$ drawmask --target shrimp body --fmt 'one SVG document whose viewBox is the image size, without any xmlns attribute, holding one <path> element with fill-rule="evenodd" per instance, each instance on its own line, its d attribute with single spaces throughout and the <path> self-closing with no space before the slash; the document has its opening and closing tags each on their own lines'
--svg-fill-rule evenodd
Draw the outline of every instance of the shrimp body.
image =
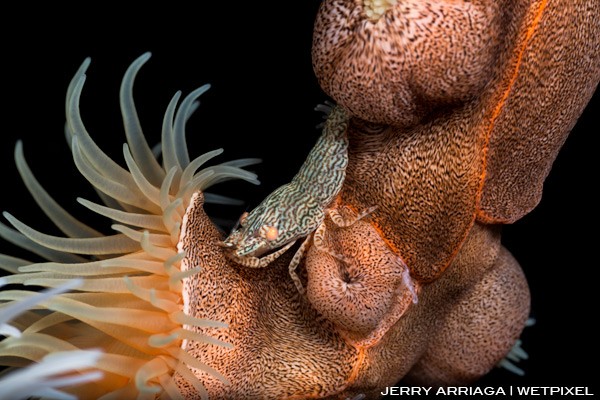
<svg viewBox="0 0 600 400">
<path fill-rule="evenodd" d="M 254 209 L 240 218 L 240 227 L 232 232 L 223 242 L 224 246 L 232 250 L 228 253 L 234 260 L 243 265 L 256 268 L 265 267 L 293 245 L 297 240 L 308 236 L 322 225 L 328 208 L 333 204 L 342 187 L 345 178 L 348 161 L 348 139 L 346 133 L 349 121 L 349 115 L 341 106 L 334 106 L 330 111 L 322 133 L 299 171 L 290 183 L 283 185 L 270 194 Z M 304 242 L 292 262 L 298 264 L 306 247 Z M 264 254 L 276 249 L 274 253 Z"/>
</svg>

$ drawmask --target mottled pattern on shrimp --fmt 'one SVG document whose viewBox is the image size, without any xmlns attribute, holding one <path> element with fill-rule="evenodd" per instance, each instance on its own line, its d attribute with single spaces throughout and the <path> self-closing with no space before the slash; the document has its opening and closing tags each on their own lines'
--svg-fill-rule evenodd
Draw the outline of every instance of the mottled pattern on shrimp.
<svg viewBox="0 0 600 400">
<path fill-rule="evenodd" d="M 325 218 L 327 207 L 331 205 L 338 194 L 344 181 L 346 168 L 348 161 L 348 140 L 346 134 L 349 118 L 347 113 L 342 107 L 336 106 L 330 112 L 321 135 L 299 171 L 291 182 L 280 187 L 268 196 L 262 203 L 249 213 L 245 213 L 240 219 L 240 228 L 236 230 L 222 243 L 233 250 L 228 254 L 242 265 L 253 267 L 265 267 L 293 244 L 297 240 L 307 236 L 318 228 Z M 283 248 L 262 258 L 257 258 L 269 251 L 278 248 Z"/>
</svg>

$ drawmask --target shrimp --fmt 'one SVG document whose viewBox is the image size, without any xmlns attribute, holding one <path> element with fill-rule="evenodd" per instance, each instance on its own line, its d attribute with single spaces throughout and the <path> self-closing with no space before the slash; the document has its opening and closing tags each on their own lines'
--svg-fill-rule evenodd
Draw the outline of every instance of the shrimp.
<svg viewBox="0 0 600 400">
<path fill-rule="evenodd" d="M 324 220 L 328 214 L 337 225 L 348 226 L 349 222 L 343 221 L 335 209 L 335 202 L 345 179 L 348 160 L 348 144 L 347 131 L 349 123 L 349 114 L 341 106 L 318 106 L 316 110 L 328 112 L 328 117 L 324 124 L 323 132 L 302 166 L 291 182 L 280 187 L 265 198 L 256 208 L 240 217 L 239 226 L 221 244 L 232 251 L 227 252 L 229 257 L 241 265 L 253 268 L 264 268 L 285 252 L 300 239 L 306 238 L 294 255 L 289 265 L 290 275 L 299 291 L 303 294 L 303 287 L 295 271 L 304 255 L 316 231 L 320 239 L 324 233 L 325 227 Z M 320 246 L 323 240 L 315 240 L 315 245 Z M 359 218 L 371 212 L 372 208 Z M 323 247 L 323 251 L 331 252 Z"/>
</svg>

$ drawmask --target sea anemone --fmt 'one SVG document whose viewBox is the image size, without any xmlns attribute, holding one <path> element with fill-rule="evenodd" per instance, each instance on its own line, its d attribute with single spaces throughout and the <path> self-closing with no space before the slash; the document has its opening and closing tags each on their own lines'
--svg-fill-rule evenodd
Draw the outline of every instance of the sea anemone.
<svg viewBox="0 0 600 400">
<path fill-rule="evenodd" d="M 57 387 L 72 386 L 101 379 L 103 375 L 100 371 L 92 371 L 80 375 L 77 371 L 94 367 L 102 353 L 98 350 L 69 350 L 46 355 L 40 362 L 27 368 L 15 371 L 0 380 L 0 395 L 4 398 L 15 400 L 25 399 L 33 396 L 46 398 L 73 399 L 71 395 L 56 389 Z M 22 337 L 22 331 L 7 323 L 14 318 L 23 313 L 29 308 L 57 295 L 65 292 L 80 285 L 82 279 L 73 279 L 58 287 L 45 290 L 22 301 L 17 301 L 3 307 L 0 313 L 0 334 L 5 336 Z M 0 277 L 0 287 L 5 285 L 6 280 Z"/>
<path fill-rule="evenodd" d="M 11 325 L 3 324 L 5 338 L 0 341 L 0 365 L 16 368 L 33 363 L 52 363 L 52 357 L 56 354 L 55 362 L 66 362 L 81 351 L 88 351 L 88 362 L 70 368 L 78 371 L 68 379 L 51 381 L 49 389 L 66 386 L 65 391 L 76 397 L 108 399 L 125 398 L 151 399 L 183 397 L 171 376 L 176 373 L 198 392 L 199 397 L 207 398 L 207 391 L 192 371 L 199 370 L 225 382 L 227 378 L 218 371 L 218 366 L 206 365 L 182 351 L 182 343 L 192 340 L 219 346 L 232 345 L 199 332 L 202 327 L 228 329 L 222 321 L 199 319 L 185 313 L 187 297 L 183 290 L 183 279 L 202 272 L 200 267 L 182 263 L 185 254 L 180 243 L 186 209 L 195 196 L 203 196 L 206 203 L 235 204 L 235 199 L 203 192 L 209 187 L 225 180 L 240 179 L 257 184 L 256 175 L 241 168 L 257 163 L 258 159 L 241 159 L 206 167 L 207 162 L 222 153 L 222 149 L 211 151 L 190 161 L 185 136 L 185 124 L 198 105 L 197 99 L 210 88 L 205 85 L 193 91 L 177 106 L 181 93 L 174 94 L 165 112 L 160 146 L 152 149 L 143 135 L 133 100 L 133 82 L 140 68 L 151 56 L 147 53 L 135 60 L 125 73 L 120 90 L 120 103 L 127 141 L 122 147 L 127 170 L 107 156 L 90 137 L 82 121 L 79 109 L 80 98 L 90 60 L 85 60 L 70 83 L 66 98 L 66 133 L 76 167 L 96 190 L 103 205 L 79 198 L 79 203 L 114 222 L 112 228 L 118 233 L 107 236 L 77 220 L 51 198 L 36 179 L 25 161 L 22 142 L 18 142 L 15 149 L 15 159 L 20 175 L 37 204 L 66 237 L 50 236 L 29 227 L 7 212 L 3 214 L 15 229 L 0 223 L 0 237 L 48 261 L 35 262 L 0 254 L 0 267 L 13 274 L 3 278 L 5 284 L 54 288 L 60 288 L 42 297 L 34 290 L 19 288 L 0 292 L 0 315 L 12 319 Z M 6 377 L 36 386 L 35 364 Z M 65 293 L 65 285 L 75 278 L 82 278 L 78 287 Z M 0 385 L 0 397 L 8 393 L 5 385 Z M 58 391 L 42 395 L 59 398 Z M 29 395 L 39 395 L 33 387 Z"/>
</svg>

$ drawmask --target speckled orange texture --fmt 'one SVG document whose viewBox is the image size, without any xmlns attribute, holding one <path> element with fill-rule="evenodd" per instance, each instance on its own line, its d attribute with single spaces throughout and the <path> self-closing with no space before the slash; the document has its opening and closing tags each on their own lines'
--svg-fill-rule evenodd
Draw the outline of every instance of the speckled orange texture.
<svg viewBox="0 0 600 400">
<path fill-rule="evenodd" d="M 498 103 L 497 114 L 489 127 L 489 153 L 487 158 L 485 182 L 481 195 L 478 217 L 485 222 L 508 223 L 516 221 L 534 208 L 541 198 L 544 181 L 560 148 L 594 92 L 600 75 L 600 24 L 598 18 L 600 3 L 592 1 L 545 0 L 534 3 L 526 25 L 532 28 L 521 30 L 522 43 L 519 54 L 513 55 L 510 85 L 505 88 L 505 100 Z"/>
<path fill-rule="evenodd" d="M 267 269 L 252 269 L 233 264 L 224 254 L 225 250 L 217 244 L 222 236 L 204 213 L 202 195 L 189 207 L 182 243 L 187 253 L 186 262 L 189 267 L 201 266 L 202 272 L 184 281 L 184 291 L 191 294 L 191 302 L 185 311 L 195 317 L 213 319 L 229 324 L 229 329 L 204 328 L 202 332 L 234 345 L 234 349 L 220 348 L 205 343 L 189 342 L 185 345 L 187 351 L 223 373 L 232 383 L 228 386 L 207 374 L 198 372 L 213 399 L 235 398 L 252 399 L 284 398 L 295 395 L 307 395 L 324 396 L 335 392 L 344 385 L 357 359 L 357 352 L 342 339 L 329 322 L 319 316 L 306 300 L 300 297 L 289 275 L 287 267 L 292 254 L 288 252 Z M 187 390 L 189 398 L 194 398 L 194 388 L 186 388 L 185 378 L 177 381 Z"/>
<path fill-rule="evenodd" d="M 370 223 L 365 218 L 345 228 L 336 227 L 334 223 L 328 223 L 327 237 L 324 245 L 338 255 L 343 256 L 343 261 L 322 251 L 316 246 L 311 247 L 306 257 L 307 280 L 307 296 L 310 303 L 319 313 L 335 324 L 336 328 L 349 343 L 356 347 L 369 347 L 375 345 L 399 319 L 418 296 L 411 278 L 405 278 L 403 274 L 409 272 L 405 263 L 390 249 Z"/>
<path fill-rule="evenodd" d="M 316 21 L 313 51 L 313 64 L 321 85 L 326 92 L 358 117 L 374 122 L 406 127 L 418 123 L 434 110 L 452 105 L 476 97 L 492 76 L 493 67 L 497 60 L 498 43 L 503 29 L 501 11 L 511 1 L 437 1 L 407 0 L 399 1 L 375 22 L 366 17 L 362 2 L 349 0 L 324 1 Z"/>
<path fill-rule="evenodd" d="M 236 345 L 232 351 L 188 342 L 187 351 L 226 375 L 233 383 L 228 387 L 201 374 L 214 398 L 343 398 L 361 393 L 376 399 L 382 389 L 405 378 L 407 383 L 432 385 L 467 384 L 490 371 L 508 352 L 519 336 L 529 313 L 529 289 L 518 262 L 501 246 L 500 224 L 516 220 L 536 206 L 541 194 L 542 184 L 559 149 L 600 80 L 600 3 L 596 0 L 419 0 L 400 0 L 377 21 L 367 21 L 360 0 L 324 0 L 316 20 L 313 55 L 314 70 L 324 90 L 354 115 L 349 126 L 349 161 L 338 205 L 356 211 L 378 206 L 372 214 L 348 228 L 327 227 L 327 243 L 347 258 L 339 260 L 311 245 L 297 272 L 308 289 L 307 296 L 299 295 L 285 269 L 293 249 L 264 270 L 246 269 L 226 259 L 216 243 L 223 239 L 206 218 L 199 200 L 190 211 L 185 243 L 190 265 L 201 265 L 204 272 L 187 280 L 185 288 L 193 294 L 190 310 L 195 316 L 220 320 L 231 324 L 227 333 L 206 331 Z M 399 276 L 405 265 L 416 286 L 419 302 L 412 304 Z"/>
</svg>

